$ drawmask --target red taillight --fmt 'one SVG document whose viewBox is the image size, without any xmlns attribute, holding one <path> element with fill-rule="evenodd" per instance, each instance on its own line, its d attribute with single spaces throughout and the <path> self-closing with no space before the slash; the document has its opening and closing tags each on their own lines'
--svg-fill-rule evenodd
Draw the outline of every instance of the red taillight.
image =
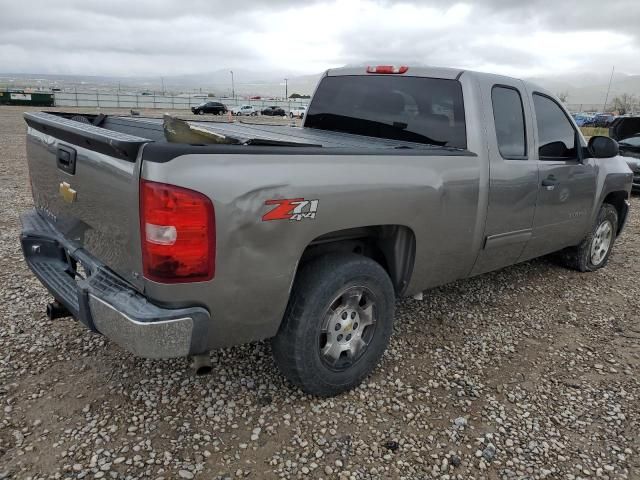
<svg viewBox="0 0 640 480">
<path fill-rule="evenodd" d="M 384 74 L 402 74 L 407 72 L 409 68 L 408 66 L 400 66 L 382 65 L 377 66 L 368 66 L 366 71 L 367 73 Z"/>
<path fill-rule="evenodd" d="M 193 282 L 210 280 L 214 277 L 215 241 L 215 219 L 213 206 L 211 200 L 201 193 L 172 185 L 141 180 L 140 205 L 141 233 L 144 277 L 162 283 Z"/>
</svg>

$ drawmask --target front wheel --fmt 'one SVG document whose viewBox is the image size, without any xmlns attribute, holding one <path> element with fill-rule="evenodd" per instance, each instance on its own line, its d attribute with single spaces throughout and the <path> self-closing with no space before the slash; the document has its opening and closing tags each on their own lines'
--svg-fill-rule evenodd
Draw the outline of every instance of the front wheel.
<svg viewBox="0 0 640 480">
<path fill-rule="evenodd" d="M 283 322 L 277 335 L 272 342 L 274 358 L 280 370 L 291 382 L 310 394 L 324 397 L 336 395 L 357 386 L 378 364 L 388 344 L 392 332 L 395 296 L 391 280 L 383 268 L 370 258 L 354 254 L 329 254 L 321 257 L 304 266 L 297 276 Z"/>
<path fill-rule="evenodd" d="M 611 254 L 616 237 L 618 222 L 618 213 L 614 206 L 605 203 L 602 206 L 595 222 L 590 232 L 578 246 L 570 248 L 563 252 L 562 258 L 565 265 L 582 272 L 594 271 L 604 267 L 607 263 Z"/>
</svg>

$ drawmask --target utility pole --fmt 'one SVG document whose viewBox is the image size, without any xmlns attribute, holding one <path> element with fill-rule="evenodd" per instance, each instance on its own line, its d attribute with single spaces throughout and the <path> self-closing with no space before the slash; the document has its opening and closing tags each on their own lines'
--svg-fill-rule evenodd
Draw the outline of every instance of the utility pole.
<svg viewBox="0 0 640 480">
<path fill-rule="evenodd" d="M 606 107 L 608 100 L 609 95 L 612 81 L 614 73 L 615 67 L 616 66 L 613 66 L 608 87 L 602 112 L 605 113 L 606 111 Z"/>
<path fill-rule="evenodd" d="M 288 79 L 286 78 L 284 78 L 285 84 L 285 100 L 288 99 Z"/>
<path fill-rule="evenodd" d="M 162 90 L 163 97 L 165 94 L 165 90 L 164 79 L 163 77 L 159 77 L 161 78 Z"/>
<path fill-rule="evenodd" d="M 234 99 L 235 102 L 235 97 L 234 80 L 234 74 L 232 70 L 230 71 L 231 77 L 232 94 L 232 98 Z"/>
</svg>

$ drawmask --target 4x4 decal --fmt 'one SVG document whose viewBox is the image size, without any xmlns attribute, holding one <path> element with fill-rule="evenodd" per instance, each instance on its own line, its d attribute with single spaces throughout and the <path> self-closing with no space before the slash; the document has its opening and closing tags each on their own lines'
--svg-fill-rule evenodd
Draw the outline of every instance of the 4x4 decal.
<svg viewBox="0 0 640 480">
<path fill-rule="evenodd" d="M 281 220 L 294 220 L 299 221 L 305 219 L 314 219 L 317 211 L 319 200 L 306 200 L 303 198 L 295 198 L 293 199 L 274 199 L 265 201 L 265 205 L 277 205 L 262 217 L 262 221 Z"/>
</svg>

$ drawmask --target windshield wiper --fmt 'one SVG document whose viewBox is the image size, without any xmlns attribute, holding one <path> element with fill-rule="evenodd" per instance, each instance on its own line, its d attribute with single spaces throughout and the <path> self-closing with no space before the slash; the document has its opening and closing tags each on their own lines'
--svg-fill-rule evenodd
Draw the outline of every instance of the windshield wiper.
<svg viewBox="0 0 640 480">
<path fill-rule="evenodd" d="M 253 138 L 248 140 L 243 143 L 244 145 L 259 146 L 276 146 L 299 147 L 322 147 L 322 145 L 309 143 L 287 141 L 257 138 Z"/>
<path fill-rule="evenodd" d="M 318 113 L 307 116 L 305 127 L 331 131 L 338 131 L 351 134 L 362 135 L 380 138 L 426 144 L 434 146 L 445 147 L 447 142 L 439 141 L 422 134 L 406 130 L 408 124 L 401 122 L 397 122 L 389 123 L 330 113 Z M 395 136 L 369 134 L 366 129 L 380 129 L 382 128 L 389 128 L 402 133 L 404 135 Z M 358 127 L 354 129 L 339 124 L 349 122 Z M 332 120 L 338 124 L 332 124 Z M 328 122 L 328 126 L 323 125 Z M 402 136 L 410 138 L 401 138 Z"/>
</svg>

